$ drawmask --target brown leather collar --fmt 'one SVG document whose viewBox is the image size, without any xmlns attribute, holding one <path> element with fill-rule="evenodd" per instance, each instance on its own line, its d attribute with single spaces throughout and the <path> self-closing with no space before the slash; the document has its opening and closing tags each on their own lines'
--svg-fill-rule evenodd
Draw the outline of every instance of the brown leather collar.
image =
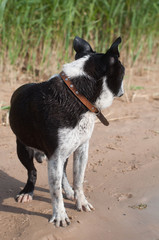
<svg viewBox="0 0 159 240">
<path fill-rule="evenodd" d="M 81 95 L 75 87 L 70 80 L 68 76 L 66 76 L 66 74 L 62 71 L 60 74 L 60 76 L 66 85 L 71 91 L 75 96 L 83 105 L 87 107 L 88 110 L 96 114 L 96 115 L 103 124 L 107 126 L 109 125 L 109 123 L 102 113 L 87 99 L 82 95 Z"/>
</svg>

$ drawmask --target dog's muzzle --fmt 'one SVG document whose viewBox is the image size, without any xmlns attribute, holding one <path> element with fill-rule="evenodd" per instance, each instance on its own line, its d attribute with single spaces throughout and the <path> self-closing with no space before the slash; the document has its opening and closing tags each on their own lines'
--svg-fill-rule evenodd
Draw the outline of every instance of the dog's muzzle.
<svg viewBox="0 0 159 240">
<path fill-rule="evenodd" d="M 124 93 L 123 82 L 122 82 L 121 86 L 117 95 L 117 97 L 119 97 L 123 96 Z"/>
</svg>

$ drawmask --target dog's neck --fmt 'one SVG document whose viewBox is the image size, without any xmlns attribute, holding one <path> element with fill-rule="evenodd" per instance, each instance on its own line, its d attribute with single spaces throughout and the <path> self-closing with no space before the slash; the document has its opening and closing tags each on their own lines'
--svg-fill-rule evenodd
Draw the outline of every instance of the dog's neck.
<svg viewBox="0 0 159 240">
<path fill-rule="evenodd" d="M 113 95 L 111 91 L 108 89 L 106 81 L 106 77 L 100 79 L 95 79 L 91 76 L 86 72 L 84 68 L 87 61 L 89 61 L 90 56 L 84 56 L 84 57 L 67 64 L 64 65 L 62 70 L 71 80 L 77 89 L 77 90 L 82 91 L 81 94 L 83 95 L 90 101 L 100 110 L 104 109 L 108 107 L 112 104 L 113 99 Z M 90 71 L 91 73 L 91 69 L 89 69 Z M 80 89 L 81 87 L 82 85 L 82 89 Z"/>
<path fill-rule="evenodd" d="M 79 93 L 79 91 L 78 91 L 70 80 L 68 76 L 62 71 L 60 74 L 61 79 L 63 80 L 66 85 L 72 93 L 90 112 L 97 114 L 96 115 L 102 123 L 106 126 L 110 125 L 109 124 L 109 123 L 102 113 L 101 112 L 101 111 L 94 106 L 89 100 Z"/>
</svg>

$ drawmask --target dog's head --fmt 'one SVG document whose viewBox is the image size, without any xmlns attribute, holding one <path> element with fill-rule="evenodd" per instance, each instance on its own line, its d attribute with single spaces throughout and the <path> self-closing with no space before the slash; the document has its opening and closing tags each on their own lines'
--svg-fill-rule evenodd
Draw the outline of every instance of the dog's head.
<svg viewBox="0 0 159 240">
<path fill-rule="evenodd" d="M 76 52 L 75 59 L 77 60 L 84 57 L 88 56 L 88 58 L 85 62 L 83 69 L 89 76 L 97 80 L 98 81 L 105 78 L 106 83 L 108 88 L 109 88 L 112 93 L 114 97 L 119 97 L 123 95 L 124 94 L 123 85 L 124 67 L 119 60 L 119 56 L 120 56 L 118 48 L 118 46 L 121 42 L 121 38 L 120 37 L 116 39 L 109 49 L 108 49 L 106 53 L 102 54 L 103 53 L 96 53 L 91 47 L 89 43 L 82 39 L 78 37 L 75 37 L 73 44 L 74 49 Z"/>
</svg>

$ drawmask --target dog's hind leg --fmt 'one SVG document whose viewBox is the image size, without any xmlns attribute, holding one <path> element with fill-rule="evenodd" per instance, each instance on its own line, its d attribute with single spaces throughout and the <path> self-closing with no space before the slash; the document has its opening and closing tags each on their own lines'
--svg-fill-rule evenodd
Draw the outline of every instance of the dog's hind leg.
<svg viewBox="0 0 159 240">
<path fill-rule="evenodd" d="M 75 150 L 74 155 L 73 174 L 73 185 L 75 194 L 76 206 L 78 211 L 82 211 L 82 210 L 86 211 L 90 211 L 94 209 L 92 205 L 88 202 L 84 194 L 83 189 L 83 184 L 85 171 L 87 163 L 88 155 L 89 141 L 87 141 L 87 142 L 78 147 L 76 151 Z"/>
<path fill-rule="evenodd" d="M 28 179 L 26 184 L 23 190 L 16 196 L 16 200 L 19 202 L 28 202 L 32 200 L 33 196 L 34 189 L 37 177 L 37 172 L 35 167 L 34 166 L 33 160 L 34 154 L 34 150 L 26 146 L 18 139 L 17 140 L 17 152 L 18 158 L 19 158 L 21 162 L 27 170 L 28 174 Z"/>
<path fill-rule="evenodd" d="M 64 168 L 62 182 L 62 186 L 65 193 L 64 197 L 67 199 L 72 200 L 74 200 L 74 192 L 68 181 L 66 171 L 67 164 L 68 162 L 68 158 L 67 158 L 65 163 L 64 164 Z"/>
</svg>

